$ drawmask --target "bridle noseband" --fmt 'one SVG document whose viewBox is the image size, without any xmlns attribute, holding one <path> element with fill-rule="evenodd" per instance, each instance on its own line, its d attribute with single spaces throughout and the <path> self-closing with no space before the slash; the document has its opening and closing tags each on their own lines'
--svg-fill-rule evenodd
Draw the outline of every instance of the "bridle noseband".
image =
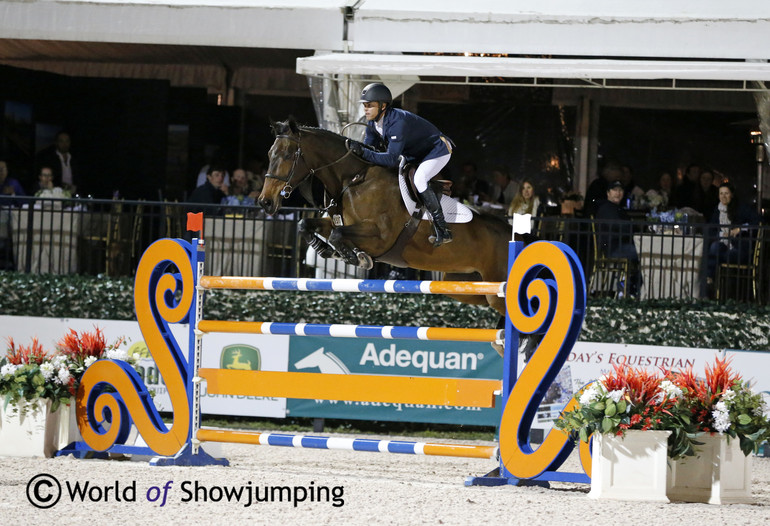
<svg viewBox="0 0 770 526">
<path fill-rule="evenodd" d="M 283 178 L 267 172 L 263 177 L 270 178 L 286 183 L 280 193 L 281 197 L 285 199 L 290 196 L 294 188 L 291 183 L 294 178 L 299 158 L 303 161 L 308 170 L 307 173 L 299 180 L 304 180 L 307 176 L 314 175 L 316 172 L 332 166 L 340 162 L 352 153 L 348 149 L 344 155 L 332 162 L 317 168 L 310 168 L 302 152 L 301 142 L 299 134 L 296 137 L 292 135 L 280 134 L 275 138 L 282 138 L 291 140 L 297 143 L 297 149 L 293 155 L 292 165 L 287 178 Z"/>
</svg>

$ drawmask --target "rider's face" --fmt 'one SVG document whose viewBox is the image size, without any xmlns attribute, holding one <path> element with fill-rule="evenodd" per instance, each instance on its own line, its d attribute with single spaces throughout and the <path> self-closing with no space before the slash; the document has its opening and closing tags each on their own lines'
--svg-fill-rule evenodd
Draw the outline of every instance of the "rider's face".
<svg viewBox="0 0 770 526">
<path fill-rule="evenodd" d="M 367 121 L 374 120 L 378 115 L 378 114 L 385 105 L 385 104 L 378 102 L 363 102 L 364 113 Z"/>
</svg>

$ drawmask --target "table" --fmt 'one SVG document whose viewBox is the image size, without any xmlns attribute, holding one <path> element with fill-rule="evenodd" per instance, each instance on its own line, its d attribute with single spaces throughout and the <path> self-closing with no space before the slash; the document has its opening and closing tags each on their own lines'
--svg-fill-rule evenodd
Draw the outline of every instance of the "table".
<svg viewBox="0 0 770 526">
<path fill-rule="evenodd" d="M 16 268 L 20 271 L 26 271 L 28 252 L 28 237 L 31 233 L 31 251 L 29 255 L 30 271 L 34 273 L 45 273 L 64 274 L 77 273 L 78 236 L 81 212 L 47 204 L 42 208 L 19 208 L 11 211 L 11 222 L 16 258 Z M 30 226 L 30 216 L 33 220 Z"/>
<path fill-rule="evenodd" d="M 206 217 L 204 221 L 204 237 L 206 249 L 206 255 L 205 274 L 215 276 L 261 276 L 265 222 L 261 219 L 245 218 L 241 216 L 225 216 L 223 217 Z"/>
<path fill-rule="evenodd" d="M 667 298 L 700 298 L 700 276 L 703 248 L 703 238 L 697 235 L 663 234 L 646 233 L 634 235 L 634 244 L 639 255 L 643 282 L 640 299 Z"/>
</svg>

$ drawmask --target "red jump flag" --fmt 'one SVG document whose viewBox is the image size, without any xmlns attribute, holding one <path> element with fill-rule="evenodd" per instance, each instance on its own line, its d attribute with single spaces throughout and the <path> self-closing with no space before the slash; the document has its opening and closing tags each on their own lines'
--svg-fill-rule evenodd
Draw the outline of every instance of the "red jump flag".
<svg viewBox="0 0 770 526">
<path fill-rule="evenodd" d="M 203 212 L 193 213 L 187 212 L 187 231 L 202 231 L 203 227 Z"/>
</svg>

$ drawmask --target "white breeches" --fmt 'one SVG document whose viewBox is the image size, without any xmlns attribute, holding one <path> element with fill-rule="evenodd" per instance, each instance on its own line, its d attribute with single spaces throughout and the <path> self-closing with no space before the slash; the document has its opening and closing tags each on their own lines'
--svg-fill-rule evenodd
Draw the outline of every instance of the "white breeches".
<svg viewBox="0 0 770 526">
<path fill-rule="evenodd" d="M 427 190 L 429 181 L 440 172 L 443 167 L 447 164 L 451 157 L 451 154 L 447 154 L 440 157 L 422 161 L 419 165 L 414 176 L 414 181 L 417 191 L 421 193 Z"/>
</svg>

